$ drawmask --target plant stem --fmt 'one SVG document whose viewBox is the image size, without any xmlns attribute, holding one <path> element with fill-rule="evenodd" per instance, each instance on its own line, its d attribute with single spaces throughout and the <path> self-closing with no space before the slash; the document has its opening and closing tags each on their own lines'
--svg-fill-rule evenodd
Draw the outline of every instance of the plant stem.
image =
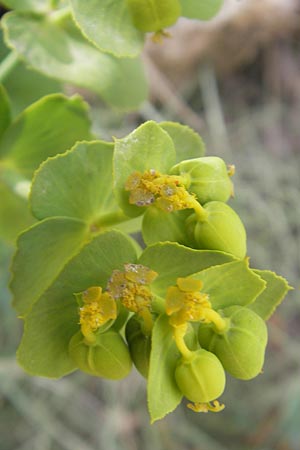
<svg viewBox="0 0 300 450">
<path fill-rule="evenodd" d="M 206 308 L 204 314 L 206 319 L 213 323 L 217 331 L 220 333 L 224 332 L 228 327 L 228 321 L 220 316 L 215 310 L 208 308 Z"/>
<path fill-rule="evenodd" d="M 0 82 L 3 82 L 10 73 L 14 68 L 18 64 L 19 60 L 18 54 L 14 51 L 11 51 L 0 64 Z"/>
<path fill-rule="evenodd" d="M 120 209 L 119 211 L 108 213 L 104 215 L 101 216 L 93 222 L 90 228 L 94 231 L 98 231 L 100 229 L 111 226 L 130 220 Z"/>
<path fill-rule="evenodd" d="M 183 326 L 175 327 L 174 328 L 173 334 L 176 344 L 177 347 L 181 354 L 182 354 L 183 358 L 188 360 L 192 358 L 194 353 L 190 350 L 188 348 L 184 340 L 184 336 L 186 332 L 187 326 L 185 323 Z"/>
</svg>

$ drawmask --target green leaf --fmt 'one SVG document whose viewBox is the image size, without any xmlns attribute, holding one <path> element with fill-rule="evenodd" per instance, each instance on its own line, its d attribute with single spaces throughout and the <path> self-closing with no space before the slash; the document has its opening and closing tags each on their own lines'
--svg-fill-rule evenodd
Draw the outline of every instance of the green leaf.
<svg viewBox="0 0 300 450">
<path fill-rule="evenodd" d="M 22 112 L 27 107 L 41 98 L 49 94 L 61 92 L 63 91 L 63 87 L 60 83 L 26 67 L 24 63 L 20 61 L 5 80 L 4 84 L 9 96 L 11 105 L 12 113 L 14 117 Z"/>
<path fill-rule="evenodd" d="M 1 3 L 7 7 L 7 8 L 12 9 L 23 11 L 31 11 L 44 12 L 49 10 L 49 1 L 47 0 L 1 0 Z"/>
<path fill-rule="evenodd" d="M 13 242 L 20 231 L 32 224 L 34 220 L 29 211 L 28 202 L 23 198 L 18 195 L 5 184 L 1 180 L 0 183 L 0 236 L 9 242 Z"/>
<path fill-rule="evenodd" d="M 88 243 L 62 268 L 57 276 L 48 287 L 39 300 L 34 305 L 25 320 L 24 335 L 18 353 L 18 360 L 25 370 L 31 374 L 55 378 L 60 377 L 72 371 L 74 367 L 68 355 L 68 346 L 71 336 L 79 330 L 78 319 L 78 307 L 75 297 L 71 294 L 83 291 L 89 287 L 97 285 L 105 288 L 113 270 L 122 270 L 125 263 L 136 263 L 136 252 L 131 239 L 117 231 L 109 231 L 96 236 L 92 241 Z"/>
<path fill-rule="evenodd" d="M 39 219 L 54 216 L 66 216 L 81 219 L 91 224 L 97 221 L 101 227 L 101 215 L 120 210 L 112 193 L 112 157 L 114 147 L 112 143 L 98 141 L 77 143 L 70 151 L 49 159 L 42 164 L 36 173 L 32 184 L 31 201 L 33 214 Z"/>
<path fill-rule="evenodd" d="M 151 285 L 153 292 L 163 298 L 166 296 L 166 291 L 169 286 L 175 285 L 178 277 L 185 277 L 213 266 L 227 263 L 235 259 L 233 256 L 219 251 L 201 250 L 196 250 L 174 243 L 158 243 L 146 248 L 139 259 L 139 263 L 145 265 L 158 273 L 158 276 Z"/>
<path fill-rule="evenodd" d="M 143 45 L 144 35 L 135 28 L 132 21 L 130 12 L 126 1 L 122 0 L 102 0 L 100 3 L 99 0 L 71 0 L 71 4 L 73 8 L 75 19 L 85 35 L 101 50 L 105 52 L 111 53 L 118 57 L 131 57 L 135 56 L 141 52 Z"/>
<path fill-rule="evenodd" d="M 19 314 L 24 315 L 42 294 L 51 284 L 72 256 L 76 254 L 84 241 L 88 236 L 86 224 L 78 220 L 67 218 L 51 218 L 41 222 L 33 226 L 22 234 L 20 236 L 17 242 L 18 246 L 12 267 L 13 279 L 12 277 L 11 288 L 14 296 L 13 305 Z"/>
<path fill-rule="evenodd" d="M 181 5 L 182 9 L 182 16 L 187 17 L 192 19 L 207 20 L 211 19 L 218 13 L 221 8 L 223 4 L 223 0 L 180 0 Z"/>
<path fill-rule="evenodd" d="M 148 406 L 152 423 L 162 418 L 167 414 L 173 411 L 181 401 L 182 394 L 176 384 L 174 375 L 177 362 L 180 355 L 174 342 L 172 328 L 169 324 L 169 318 L 165 315 L 161 315 L 156 321 L 152 333 L 152 340 L 147 391 L 148 397 Z"/>
<path fill-rule="evenodd" d="M 279 276 L 275 273 L 267 270 L 255 270 L 254 272 L 262 278 L 267 284 L 265 290 L 257 297 L 253 303 L 247 307 L 252 310 L 265 320 L 268 320 L 274 312 L 279 304 L 283 301 L 284 297 L 291 288 L 283 277 Z"/>
<path fill-rule="evenodd" d="M 200 136 L 193 130 L 189 127 L 178 123 L 165 121 L 158 124 L 163 130 L 167 132 L 173 141 L 175 147 L 176 153 L 176 163 L 180 162 L 183 160 L 201 157 L 205 154 L 205 145 Z"/>
<path fill-rule="evenodd" d="M 133 172 L 138 171 L 143 172 L 150 169 L 154 169 L 165 174 L 175 161 L 175 151 L 173 143 L 171 139 L 166 132 L 162 130 L 160 126 L 153 121 L 149 121 L 142 125 L 124 138 L 116 140 L 114 159 L 115 193 L 120 206 L 128 216 L 136 216 L 143 213 L 145 209 L 129 204 L 129 193 L 125 191 L 125 184 L 128 178 Z"/>
<path fill-rule="evenodd" d="M 97 93 L 108 103 L 121 109 L 132 109 L 138 107 L 147 95 L 147 86 L 141 61 L 137 59 L 116 58 L 110 55 L 102 53 L 84 38 L 70 17 L 63 20 L 56 19 L 52 16 L 40 15 L 12 12 L 5 15 L 2 21 L 7 45 L 15 49 L 26 61 L 31 67 L 50 77 L 89 89 Z"/>
<path fill-rule="evenodd" d="M 87 106 L 80 97 L 74 96 L 70 99 L 60 94 L 54 94 L 45 97 L 33 104 L 20 114 L 3 135 L 0 144 L 0 157 L 5 158 L 21 173 L 29 178 L 33 171 L 38 167 L 41 162 L 49 156 L 63 152 L 78 140 L 90 138 L 90 122 L 87 112 Z"/>
<path fill-rule="evenodd" d="M 25 371 L 32 375 L 43 376 L 51 378 L 58 378 L 67 374 L 77 369 L 68 353 L 68 344 L 71 338 L 78 330 L 78 317 L 77 306 L 74 295 L 70 294 L 58 300 L 54 298 L 52 303 L 48 298 L 44 298 L 34 307 L 25 323 L 23 337 L 17 353 L 17 359 L 19 363 Z"/>
<path fill-rule="evenodd" d="M 266 285 L 265 281 L 252 270 L 248 267 L 248 259 L 230 262 L 219 266 L 211 267 L 197 274 L 192 275 L 191 277 L 202 281 L 203 283 L 202 291 L 209 294 L 209 299 L 214 309 L 220 309 L 235 305 L 245 306 L 253 302 L 263 291 Z"/>
<path fill-rule="evenodd" d="M 3 85 L 0 84 L 0 139 L 4 132 L 8 127 L 11 121 L 10 105 L 9 100 L 9 99 Z"/>
<path fill-rule="evenodd" d="M 143 218 L 142 231 L 143 238 L 146 244 L 149 245 L 160 242 L 170 241 L 189 246 L 193 246 L 193 241 L 188 237 L 185 223 L 191 212 L 187 210 L 183 211 L 176 211 L 170 214 L 157 208 L 154 206 L 149 206 L 146 211 Z"/>
</svg>

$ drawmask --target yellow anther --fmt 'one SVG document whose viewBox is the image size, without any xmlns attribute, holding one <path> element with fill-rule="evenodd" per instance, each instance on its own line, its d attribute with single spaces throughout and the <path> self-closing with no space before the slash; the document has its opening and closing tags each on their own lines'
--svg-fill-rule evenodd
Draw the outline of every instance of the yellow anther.
<svg viewBox="0 0 300 450">
<path fill-rule="evenodd" d="M 167 291 L 166 302 L 166 313 L 170 316 L 170 324 L 174 327 L 179 327 L 188 322 L 194 322 L 213 323 L 218 331 L 222 332 L 228 326 L 227 321 L 220 316 L 212 307 L 208 294 L 200 292 L 203 285 L 202 281 L 189 277 L 177 279 L 177 285 L 169 287 Z"/>
<path fill-rule="evenodd" d="M 218 412 L 222 411 L 225 407 L 225 405 L 223 404 L 221 404 L 216 400 L 211 403 L 189 403 L 188 402 L 187 407 L 195 412 L 202 412 L 206 413 L 209 411 L 214 412 Z"/>
<path fill-rule="evenodd" d="M 108 283 L 108 291 L 114 299 L 119 299 L 126 308 L 131 311 L 134 312 L 143 318 L 147 329 L 152 327 L 151 305 L 152 299 L 152 294 L 149 285 L 156 277 L 157 273 L 142 265 L 138 264 L 126 264 L 123 272 L 118 270 L 114 271 Z"/>
<path fill-rule="evenodd" d="M 173 36 L 168 32 L 167 32 L 164 30 L 160 30 L 158 31 L 157 31 L 151 36 L 151 40 L 156 44 L 162 44 L 164 38 L 170 38 Z"/>
<path fill-rule="evenodd" d="M 169 212 L 186 209 L 192 209 L 200 207 L 194 195 L 190 194 L 186 189 L 181 178 L 174 175 L 164 175 L 153 169 L 143 172 L 135 172 L 130 175 L 125 185 L 125 189 L 130 192 L 129 202 L 138 206 L 148 206 L 154 203 L 160 209 Z"/>
<path fill-rule="evenodd" d="M 168 287 L 166 301 L 166 313 L 171 316 L 170 320 L 170 324 L 175 327 L 179 327 L 189 321 L 205 321 L 205 317 L 204 312 L 206 308 L 211 308 L 211 305 L 208 299 L 208 294 L 199 292 L 202 286 L 202 282 L 188 277 L 186 278 L 181 278 L 177 279 L 177 286 Z"/>
<path fill-rule="evenodd" d="M 79 310 L 81 330 L 83 335 L 88 338 L 95 332 L 97 331 L 99 327 L 106 323 L 108 320 L 115 319 L 117 315 L 117 311 L 116 302 L 109 293 L 105 292 L 103 293 L 101 287 L 91 287 L 82 293 L 82 300 L 83 304 Z"/>
</svg>

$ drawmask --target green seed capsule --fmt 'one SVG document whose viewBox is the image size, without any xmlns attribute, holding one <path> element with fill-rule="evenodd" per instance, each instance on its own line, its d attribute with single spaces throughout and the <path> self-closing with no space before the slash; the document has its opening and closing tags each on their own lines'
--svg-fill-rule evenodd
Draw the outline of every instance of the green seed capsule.
<svg viewBox="0 0 300 450">
<path fill-rule="evenodd" d="M 195 194 L 198 201 L 202 204 L 212 201 L 216 201 L 227 202 L 230 197 L 233 193 L 233 185 L 229 175 L 227 167 L 224 161 L 218 157 L 204 157 L 183 161 L 172 167 L 170 174 L 182 176 L 187 180 L 187 187 L 190 192 Z"/>
<path fill-rule="evenodd" d="M 216 201 L 206 203 L 203 207 L 207 214 L 207 217 L 202 220 L 204 221 L 197 220 L 194 231 L 195 240 L 199 249 L 203 249 L 218 250 L 230 253 L 239 258 L 243 258 L 246 254 L 246 234 L 244 226 L 236 212 L 225 203 Z"/>
<path fill-rule="evenodd" d="M 222 311 L 222 315 L 228 319 L 228 328 L 222 333 L 216 333 L 212 325 L 200 325 L 199 330 L 199 341 L 201 346 L 214 353 L 221 361 L 226 371 L 236 378 L 247 380 L 255 377 L 261 372 L 264 361 L 265 350 L 267 342 L 267 328 L 265 323 L 261 317 L 248 308 L 237 306 L 233 306 L 227 308 Z"/>
<path fill-rule="evenodd" d="M 225 373 L 221 363 L 214 354 L 203 349 L 201 349 L 196 351 L 191 359 L 185 359 L 181 358 L 175 371 L 175 379 L 179 389 L 186 398 L 191 401 L 197 403 L 207 403 L 214 400 L 223 393 L 225 386 Z"/>
<path fill-rule="evenodd" d="M 127 323 L 125 332 L 131 357 L 134 364 L 137 369 L 143 377 L 147 378 L 148 376 L 150 355 L 151 349 L 151 335 L 145 335 L 142 330 L 142 324 L 139 318 L 134 314 Z"/>
<path fill-rule="evenodd" d="M 71 338 L 69 345 L 69 354 L 80 370 L 94 376 L 97 376 L 115 380 L 124 378 L 129 374 L 132 364 L 128 348 L 119 333 L 111 329 L 96 336 L 96 341 L 92 345 L 86 344 L 85 338 L 80 331 Z"/>
<path fill-rule="evenodd" d="M 132 16 L 133 22 L 136 28 L 144 32 L 157 32 L 174 24 L 181 14 L 181 8 L 179 0 L 126 0 Z"/>
</svg>

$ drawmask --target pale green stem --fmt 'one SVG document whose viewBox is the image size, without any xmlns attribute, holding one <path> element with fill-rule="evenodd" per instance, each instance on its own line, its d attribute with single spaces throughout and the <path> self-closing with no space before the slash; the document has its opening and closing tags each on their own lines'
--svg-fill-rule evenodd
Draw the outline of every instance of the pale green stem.
<svg viewBox="0 0 300 450">
<path fill-rule="evenodd" d="M 120 211 L 105 214 L 101 216 L 91 225 L 91 229 L 97 231 L 102 228 L 108 227 L 111 226 L 130 220 L 123 212 L 119 210 Z"/>
<path fill-rule="evenodd" d="M 18 54 L 15 51 L 11 51 L 0 64 L 0 82 L 3 82 L 10 73 L 16 66 L 18 64 L 19 60 Z"/>
<path fill-rule="evenodd" d="M 182 355 L 184 359 L 188 359 L 187 360 L 192 358 L 194 354 L 195 353 L 190 350 L 189 350 L 184 340 L 185 333 L 186 333 L 187 326 L 186 324 L 182 325 L 184 326 L 174 327 L 173 331 L 173 335 L 176 343 L 176 345 L 179 351 Z"/>
<path fill-rule="evenodd" d="M 215 310 L 209 308 L 205 308 L 204 313 L 205 318 L 208 320 L 208 321 L 213 323 L 217 331 L 221 333 L 227 329 L 228 327 L 228 321 L 220 316 Z"/>
</svg>

